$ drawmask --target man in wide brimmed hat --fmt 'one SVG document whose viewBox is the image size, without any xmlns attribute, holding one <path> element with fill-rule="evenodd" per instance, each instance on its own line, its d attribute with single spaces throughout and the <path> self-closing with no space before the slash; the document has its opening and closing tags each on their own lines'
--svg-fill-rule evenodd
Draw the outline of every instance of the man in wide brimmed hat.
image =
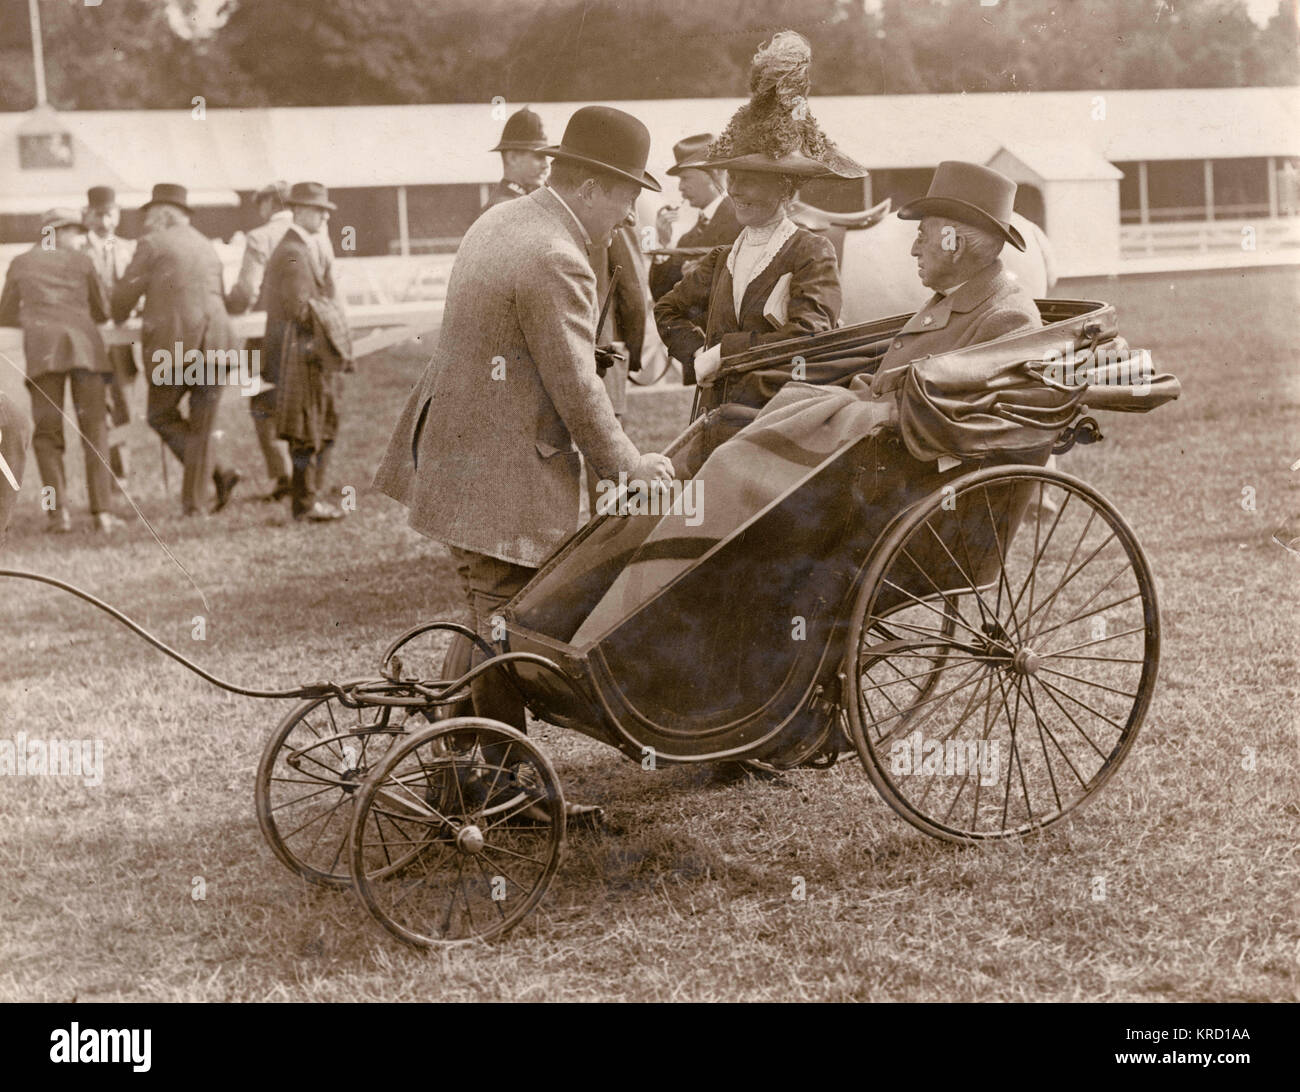
<svg viewBox="0 0 1300 1092">
<path fill-rule="evenodd" d="M 548 162 L 541 150 L 549 145 L 540 116 L 525 106 L 510 116 L 504 125 L 500 140 L 491 151 L 501 153 L 504 175 L 492 190 L 484 209 L 532 192 L 541 185 L 546 175 Z"/>
<path fill-rule="evenodd" d="M 293 214 L 287 203 L 290 188 L 287 181 L 276 180 L 261 187 L 254 195 L 253 202 L 260 223 L 246 233 L 244 252 L 238 277 L 226 296 L 227 309 L 232 316 L 250 310 L 265 310 L 263 287 L 267 263 L 292 222 Z M 246 351 L 258 351 L 261 369 L 257 393 L 249 398 L 249 409 L 271 487 L 263 500 L 277 501 L 289 496 L 291 489 L 290 466 L 276 431 L 275 416 L 277 376 L 268 368 L 263 338 L 249 338 L 245 344 Z"/>
<path fill-rule="evenodd" d="M 50 532 L 71 531 L 70 502 L 64 476 L 64 419 L 62 413 L 66 389 L 70 387 L 83 447 L 91 513 L 97 529 L 108 532 L 119 522 L 110 512 L 110 474 L 103 460 L 107 455 L 106 390 L 111 368 L 97 324 L 108 319 L 108 299 L 91 259 L 79 249 L 86 230 L 79 210 L 57 208 L 44 214 L 40 240 L 10 263 L 0 299 L 0 325 L 21 327 L 34 430 L 33 445 L 42 483 L 49 490 L 47 508 Z M 0 477 L 0 490 L 9 491 L 13 485 Z"/>
<path fill-rule="evenodd" d="M 114 188 L 105 184 L 88 188 L 84 220 L 86 228 L 86 251 L 100 276 L 109 299 L 134 255 L 135 241 L 116 235 L 121 215 Z M 135 345 L 111 345 L 107 351 L 112 370 L 108 392 L 110 463 L 113 474 L 124 481 L 128 472 L 127 448 L 123 436 L 131 418 L 131 404 L 140 368 Z"/>
<path fill-rule="evenodd" d="M 464 235 L 449 279 L 443 322 L 436 352 L 404 407 L 374 481 L 377 488 L 407 505 L 412 527 L 451 548 L 475 628 L 489 641 L 494 638 L 492 616 L 530 580 L 545 557 L 578 528 L 581 452 L 593 474 L 603 479 L 671 480 L 672 465 L 663 455 L 640 453 L 616 418 L 596 368 L 597 276 L 587 255 L 630 215 L 640 190 L 660 187 L 646 171 L 650 138 L 645 126 L 626 112 L 590 105 L 572 115 L 560 144 L 543 149 L 554 161 L 548 186 L 486 211 Z M 524 730 L 524 708 L 516 691 L 494 672 L 474 683 L 474 711 Z"/>
<path fill-rule="evenodd" d="M 224 303 L 222 264 L 210 240 L 191 225 L 187 191 L 182 185 L 159 183 L 143 208 L 146 234 L 138 241 L 134 257 L 112 292 L 113 320 L 123 324 L 143 295 L 142 342 L 145 366 L 150 379 L 147 407 L 148 422 L 183 465 L 182 510 L 186 516 L 205 515 L 211 434 L 223 389 L 219 382 L 209 383 L 206 367 L 185 373 L 185 355 L 197 353 L 206 362 L 214 353 L 230 360 L 239 348 Z M 216 494 L 214 512 L 226 507 L 240 476 L 237 471 L 216 464 L 211 471 Z M 183 416 L 180 405 L 187 396 L 189 415 Z"/>
<path fill-rule="evenodd" d="M 696 222 L 672 243 L 674 249 L 715 247 L 732 243 L 741 230 L 731 198 L 726 192 L 723 171 L 702 167 L 715 137 L 710 133 L 703 133 L 684 138 L 673 146 L 675 164 L 666 171 L 677 179 L 682 198 L 698 211 Z M 686 260 L 683 256 L 665 253 L 656 256 L 649 273 L 649 284 L 653 298 L 657 300 L 669 291 L 681 278 Z M 677 209 L 666 205 L 655 219 L 659 246 L 667 248 L 672 241 L 671 232 Z"/>
<path fill-rule="evenodd" d="M 920 221 L 911 253 L 917 260 L 919 279 L 935 293 L 895 338 L 879 366 L 873 389 L 881 390 L 901 375 L 907 362 L 928 355 L 947 352 L 1041 325 L 1041 318 L 1031 295 L 1006 273 L 999 256 L 1006 243 L 1024 251 L 1025 242 L 1011 220 L 1017 184 L 990 167 L 957 161 L 945 161 L 938 166 L 926 196 L 903 205 L 898 214 L 901 219 Z"/>
<path fill-rule="evenodd" d="M 324 499 L 324 483 L 339 424 L 343 371 L 351 367 L 351 338 L 346 317 L 337 302 L 332 267 L 322 248 L 323 230 L 331 211 L 336 209 L 324 185 L 314 182 L 294 183 L 285 200 L 292 213 L 292 221 L 272 255 L 267 268 L 263 292 L 267 318 L 263 363 L 276 385 L 276 426 L 279 437 L 288 442 L 293 470 L 291 482 L 292 513 L 295 520 L 319 523 L 341 519 L 344 512 Z"/>
</svg>

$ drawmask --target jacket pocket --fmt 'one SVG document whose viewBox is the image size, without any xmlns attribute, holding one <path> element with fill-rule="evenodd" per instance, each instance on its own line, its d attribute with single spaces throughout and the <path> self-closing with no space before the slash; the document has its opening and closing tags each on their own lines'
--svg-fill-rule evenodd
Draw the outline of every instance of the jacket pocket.
<svg viewBox="0 0 1300 1092">
<path fill-rule="evenodd" d="M 425 424 L 433 396 L 428 396 L 422 402 L 412 434 L 411 449 L 414 469 L 418 469 L 418 447 L 423 428 Z"/>
<path fill-rule="evenodd" d="M 543 459 L 550 459 L 557 455 L 578 455 L 577 448 L 570 442 L 569 446 L 561 447 L 557 446 L 538 439 L 535 443 L 536 450 Z"/>
</svg>

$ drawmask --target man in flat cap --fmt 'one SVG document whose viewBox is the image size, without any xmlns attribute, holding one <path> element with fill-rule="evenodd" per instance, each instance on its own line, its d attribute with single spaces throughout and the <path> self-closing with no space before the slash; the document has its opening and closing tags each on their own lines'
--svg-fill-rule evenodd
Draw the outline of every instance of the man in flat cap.
<svg viewBox="0 0 1300 1092">
<path fill-rule="evenodd" d="M 278 180 L 261 187 L 254 196 L 254 206 L 260 221 L 258 226 L 246 233 L 244 254 L 237 280 L 226 296 L 227 311 L 233 315 L 241 314 L 251 309 L 265 311 L 264 274 L 270 258 L 293 221 L 293 213 L 286 203 L 290 188 L 286 181 Z M 250 413 L 271 486 L 264 500 L 277 501 L 289 495 L 291 490 L 290 466 L 283 445 L 278 439 L 275 425 L 277 375 L 268 364 L 263 338 L 249 338 L 244 347 L 250 352 L 257 351 L 261 366 L 259 389 L 249 400 Z"/>
<path fill-rule="evenodd" d="M 49 532 L 64 533 L 72 529 L 64 472 L 64 422 L 62 411 L 66 388 L 70 387 L 83 447 L 90 509 L 97 530 L 109 532 L 122 522 L 110 513 L 110 474 L 105 461 L 107 450 L 106 390 L 111 368 L 97 324 L 108 319 L 108 301 L 96 269 L 80 248 L 85 229 L 79 209 L 53 209 L 42 218 L 42 240 L 10 262 L 0 300 L 0 326 L 21 326 L 34 429 L 33 445 L 43 486 L 48 489 Z M 12 488 L 6 477 L 0 489 Z"/>
<path fill-rule="evenodd" d="M 715 136 L 709 132 L 685 138 L 673 146 L 675 164 L 666 173 L 677 178 L 680 192 L 688 204 L 699 210 L 696 223 L 678 238 L 672 248 L 708 248 L 732 245 L 741 230 L 732 199 L 726 192 L 721 171 L 699 167 L 706 159 Z M 683 275 L 686 256 L 663 253 L 656 256 L 649 272 L 649 288 L 656 301 L 673 288 Z M 676 211 L 666 206 L 656 218 L 657 240 L 661 248 L 669 248 Z"/>
<path fill-rule="evenodd" d="M 186 381 L 184 356 L 196 353 L 206 361 L 219 352 L 226 360 L 241 347 L 231 327 L 225 305 L 221 262 L 210 240 L 192 227 L 186 187 L 160 182 L 145 207 L 145 234 L 137 243 L 136 253 L 112 295 L 113 320 L 122 324 L 143 295 L 142 340 L 145 367 L 150 379 L 147 407 L 148 422 L 183 465 L 182 510 L 187 517 L 205 515 L 211 435 L 222 391 L 222 383 L 201 381 Z M 225 508 L 240 477 L 237 471 L 217 465 L 211 470 L 216 496 L 213 512 Z M 182 415 L 179 404 L 188 396 L 189 417 Z"/>
<path fill-rule="evenodd" d="M 640 453 L 619 424 L 596 368 L 597 277 L 589 259 L 591 244 L 601 243 L 629 216 L 641 188 L 660 189 L 646 170 L 650 133 L 636 118 L 613 108 L 590 105 L 573 114 L 560 145 L 544 149 L 555 161 L 548 186 L 489 210 L 473 224 L 461 242 L 449 280 L 443 323 L 435 354 L 408 399 L 375 478 L 376 487 L 408 506 L 411 527 L 451 548 L 475 629 L 491 641 L 494 613 L 533 577 L 541 563 L 578 526 L 581 454 L 598 478 L 668 482 L 673 466 L 664 455 Z M 497 672 L 488 672 L 473 683 L 474 712 L 525 730 L 525 710 L 517 691 Z M 570 805 L 571 813 L 593 810 Z"/>
<path fill-rule="evenodd" d="M 120 221 L 120 211 L 114 189 L 109 186 L 93 186 L 88 191 L 85 213 L 86 251 L 103 282 L 108 299 L 134 256 L 135 241 L 117 236 L 116 232 Z M 122 434 L 131 421 L 130 403 L 134 395 L 139 369 L 136 346 L 132 345 L 111 345 L 107 349 L 111 370 L 108 392 L 110 467 L 118 479 L 125 480 L 128 472 L 127 448 Z"/>
</svg>

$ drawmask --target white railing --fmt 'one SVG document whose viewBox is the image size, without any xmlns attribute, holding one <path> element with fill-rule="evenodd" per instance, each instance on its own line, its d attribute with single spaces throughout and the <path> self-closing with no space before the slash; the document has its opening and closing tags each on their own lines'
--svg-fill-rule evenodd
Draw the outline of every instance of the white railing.
<svg viewBox="0 0 1300 1092">
<path fill-rule="evenodd" d="M 1271 255 L 1284 260 L 1300 249 L 1300 217 L 1262 218 L 1164 223 L 1141 225 L 1121 225 L 1120 230 L 1120 248 L 1123 259 L 1135 259 L 1199 254 L 1242 255 L 1246 262 Z"/>
</svg>

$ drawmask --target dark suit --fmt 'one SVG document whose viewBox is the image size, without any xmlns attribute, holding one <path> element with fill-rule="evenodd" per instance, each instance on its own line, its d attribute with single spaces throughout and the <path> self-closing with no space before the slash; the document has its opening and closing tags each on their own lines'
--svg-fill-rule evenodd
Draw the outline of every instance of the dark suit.
<svg viewBox="0 0 1300 1092">
<path fill-rule="evenodd" d="M 181 224 L 147 235 L 138 242 L 135 255 L 112 295 L 113 320 L 123 323 L 141 296 L 145 297 L 142 319 L 142 340 L 146 369 L 150 374 L 147 420 L 185 467 L 181 501 L 186 512 L 198 511 L 206 495 L 210 436 L 223 388 L 219 385 L 154 382 L 160 364 L 173 358 L 179 344 L 183 353 L 191 350 L 229 352 L 241 347 L 233 333 L 225 307 L 221 263 L 210 241 L 189 224 Z M 189 393 L 189 419 L 180 414 L 180 401 Z"/>
<path fill-rule="evenodd" d="M 108 320 L 108 303 L 103 287 L 89 256 L 72 250 L 46 250 L 39 244 L 15 258 L 9 267 L 0 301 L 0 325 L 21 326 L 34 429 L 33 445 L 43 485 L 53 488 L 56 508 L 67 508 L 63 462 L 64 442 L 62 409 L 65 387 L 70 385 L 83 445 L 91 512 L 97 513 L 109 510 L 110 475 L 102 459 L 108 455 L 106 393 L 112 369 L 96 323 Z M 8 483 L 0 480 L 0 488 L 9 489 Z"/>
<path fill-rule="evenodd" d="M 684 384 L 695 384 L 694 351 L 719 344 L 724 358 L 756 346 L 829 330 L 837 323 L 842 298 L 834 245 L 822 237 L 799 227 L 745 290 L 739 316 L 734 308 L 732 276 L 726 265 L 731 247 L 716 247 L 667 294 L 656 303 L 654 312 L 658 328 L 670 354 L 682 364 Z M 778 281 L 786 272 L 792 274 L 787 322 L 775 328 L 763 314 L 765 304 Z"/>
<path fill-rule="evenodd" d="M 519 183 L 504 178 L 491 189 L 487 202 L 483 206 L 479 214 L 494 206 L 521 196 L 525 196 L 538 187 L 529 188 Z"/>
<path fill-rule="evenodd" d="M 705 220 L 701 210 L 701 218 L 677 240 L 674 246 L 682 248 L 728 246 L 735 241 L 741 229 L 734 210 L 734 204 L 729 196 L 724 195 L 712 218 Z M 683 274 L 684 259 L 680 257 L 664 257 L 650 266 L 649 281 L 652 297 L 657 301 L 679 282 Z"/>
<path fill-rule="evenodd" d="M 317 329 L 312 300 L 333 300 L 336 294 L 330 269 L 322 268 L 318 253 L 296 226 L 287 230 L 268 261 L 261 294 L 266 308 L 265 370 L 277 378 L 276 423 L 278 435 L 289 442 L 293 468 L 293 510 L 296 515 L 311 508 L 323 482 L 338 427 L 339 372 L 344 364 L 330 354 L 329 339 Z"/>
</svg>

